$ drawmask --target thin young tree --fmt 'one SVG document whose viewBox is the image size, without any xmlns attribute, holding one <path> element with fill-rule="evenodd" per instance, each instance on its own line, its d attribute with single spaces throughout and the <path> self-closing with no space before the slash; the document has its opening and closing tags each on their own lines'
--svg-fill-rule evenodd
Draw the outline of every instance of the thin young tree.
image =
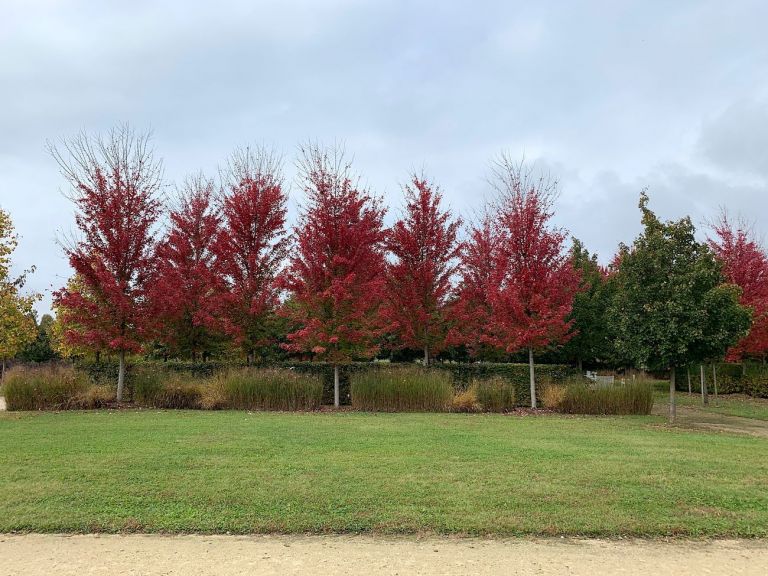
<svg viewBox="0 0 768 576">
<path fill-rule="evenodd" d="M 222 328 L 222 302 L 225 291 L 224 281 L 213 248 L 220 232 L 221 218 L 213 204 L 215 189 L 214 182 L 200 174 L 187 179 L 180 190 L 174 208 L 170 211 L 168 232 L 157 247 L 157 264 L 150 292 L 153 308 L 158 319 L 160 339 L 171 348 L 190 355 L 193 360 L 210 348 L 217 334 Z"/>
<path fill-rule="evenodd" d="M 162 163 L 154 157 L 148 134 L 136 133 L 126 125 L 112 130 L 105 136 L 94 136 L 83 133 L 49 148 L 71 188 L 69 197 L 75 205 L 78 237 L 61 243 L 72 267 L 84 285 L 88 297 L 79 291 L 63 288 L 54 295 L 55 303 L 65 308 L 74 324 L 83 329 L 64 331 L 64 336 L 72 343 L 90 344 L 103 342 L 120 356 L 116 399 L 123 400 L 127 352 L 138 352 L 152 330 L 152 319 L 147 293 L 154 263 L 153 229 L 163 209 L 159 196 L 162 184 Z"/>
<path fill-rule="evenodd" d="M 275 282 L 287 254 L 288 240 L 285 234 L 285 225 L 287 196 L 284 190 L 280 159 L 262 146 L 236 149 L 222 173 L 223 182 L 220 203 L 222 227 L 213 248 L 218 264 L 227 284 L 227 290 L 223 296 L 224 316 L 224 328 L 242 348 L 250 364 L 256 360 L 257 353 L 271 346 L 276 309 L 279 304 L 279 291 Z"/>
<path fill-rule="evenodd" d="M 579 288 L 579 273 L 573 266 L 564 245 L 566 235 L 564 231 L 552 227 L 550 223 L 557 193 L 557 182 L 545 176 L 536 176 L 533 170 L 503 154 L 495 164 L 491 181 L 498 194 L 495 206 L 495 219 L 496 249 L 493 255 L 493 270 L 487 296 L 492 312 L 485 327 L 484 340 L 509 353 L 528 350 L 531 407 L 537 408 L 534 360 L 535 351 L 554 345 L 565 343 L 571 335 L 572 322 L 569 318 L 572 310 L 573 299 Z"/>
<path fill-rule="evenodd" d="M 385 245 L 386 235 L 383 225 L 384 210 L 381 200 L 360 187 L 340 147 L 328 149 L 312 144 L 301 148 L 301 157 L 298 164 L 302 186 L 306 195 L 299 222 L 294 231 L 295 245 L 281 284 L 290 292 L 290 306 L 285 306 L 285 313 L 298 329 L 288 335 L 288 341 L 284 346 L 288 351 L 312 354 L 314 358 L 334 364 L 334 406 L 340 406 L 339 366 L 357 358 L 369 358 L 379 350 L 378 338 L 383 334 L 385 324 L 381 316 L 381 308 L 385 295 Z"/>
<path fill-rule="evenodd" d="M 462 220 L 453 218 L 449 210 L 442 210 L 440 205 L 442 197 L 439 188 L 422 176 L 414 174 L 404 188 L 406 206 L 403 218 L 397 221 L 389 232 L 387 247 L 395 260 L 387 265 L 387 297 L 383 311 L 385 318 L 391 322 L 401 347 L 424 350 L 424 366 L 429 365 L 430 357 L 444 349 L 449 328 L 449 318 L 446 313 L 448 300 L 452 289 L 451 279 L 457 268 L 460 249 L 457 236 Z"/>
</svg>

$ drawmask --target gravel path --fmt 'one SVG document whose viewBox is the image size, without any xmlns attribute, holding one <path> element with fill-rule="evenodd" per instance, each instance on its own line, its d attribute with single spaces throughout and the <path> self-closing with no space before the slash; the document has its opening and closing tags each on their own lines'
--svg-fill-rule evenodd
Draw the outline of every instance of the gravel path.
<svg viewBox="0 0 768 576">
<path fill-rule="evenodd" d="M 700 542 L 686 541 L 663 542 L 638 540 L 622 541 L 555 539 L 488 540 L 436 538 L 379 538 L 356 536 L 261 536 L 243 537 L 227 536 L 85 535 L 70 536 L 50 535 L 0 535 L 0 572 L 5 575 L 21 576 L 130 575 L 291 575 L 295 574 L 438 575 L 548 575 L 645 574 L 657 576 L 689 574 L 768 575 L 768 541 L 721 540 Z"/>
</svg>

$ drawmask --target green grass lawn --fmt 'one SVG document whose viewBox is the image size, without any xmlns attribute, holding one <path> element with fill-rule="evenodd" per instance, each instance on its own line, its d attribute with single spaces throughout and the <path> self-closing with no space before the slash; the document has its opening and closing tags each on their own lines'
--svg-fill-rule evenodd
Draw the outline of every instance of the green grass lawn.
<svg viewBox="0 0 768 576">
<path fill-rule="evenodd" d="M 768 421 L 768 400 L 750 397 L 741 394 L 725 395 L 720 395 L 716 398 L 710 393 L 708 406 L 703 406 L 701 394 L 692 394 L 677 392 L 676 397 L 676 403 L 680 406 L 689 407 L 709 413 L 749 418 Z M 656 391 L 655 396 L 656 403 L 668 405 L 668 392 Z"/>
<path fill-rule="evenodd" d="M 524 417 L 450 414 L 272 413 L 163 411 L 83 412 L 0 415 L 0 531 L 54 532 L 116 531 L 236 533 L 267 532 L 354 532 L 403 533 L 625 535 L 768 536 L 768 442 L 759 438 L 665 428 L 661 417 Z"/>
</svg>

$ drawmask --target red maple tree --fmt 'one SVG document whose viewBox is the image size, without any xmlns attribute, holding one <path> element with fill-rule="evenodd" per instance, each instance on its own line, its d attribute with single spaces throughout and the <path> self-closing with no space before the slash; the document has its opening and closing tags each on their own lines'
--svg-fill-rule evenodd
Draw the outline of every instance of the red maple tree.
<svg viewBox="0 0 768 576">
<path fill-rule="evenodd" d="M 494 258 L 497 240 L 494 221 L 491 215 L 485 214 L 479 223 L 470 227 L 468 239 L 463 243 L 458 271 L 459 275 L 458 285 L 449 307 L 448 313 L 452 323 L 447 338 L 448 345 L 464 345 L 473 357 L 478 357 L 484 348 L 483 333 L 492 312 L 488 298 L 494 270 Z"/>
<path fill-rule="evenodd" d="M 81 235 L 78 239 L 63 243 L 70 264 L 80 279 L 87 294 L 64 288 L 54 293 L 55 305 L 66 312 L 75 330 L 65 330 L 63 336 L 72 344 L 103 346 L 118 353 L 120 361 L 116 399 L 123 400 L 126 352 L 138 352 L 151 332 L 152 322 L 147 295 L 148 284 L 154 264 L 154 245 L 151 232 L 163 208 L 157 196 L 161 185 L 162 170 L 160 162 L 154 159 L 147 135 L 138 135 L 126 126 L 111 131 L 107 137 L 80 135 L 64 142 L 61 149 L 51 145 L 50 150 L 72 188 L 70 196 L 76 207 L 75 223 Z"/>
<path fill-rule="evenodd" d="M 410 184 L 404 186 L 406 209 L 404 218 L 396 222 L 389 233 L 387 247 L 396 260 L 387 266 L 387 302 L 383 309 L 384 317 L 393 325 L 401 346 L 424 350 L 424 365 L 429 364 L 430 354 L 436 354 L 445 347 L 447 334 L 449 330 L 449 318 L 446 313 L 447 301 L 452 289 L 451 278 L 456 270 L 460 247 L 456 237 L 462 220 L 452 218 L 451 213 L 440 209 L 441 195 L 439 189 L 421 176 L 413 175 Z"/>
<path fill-rule="evenodd" d="M 160 339 L 172 349 L 189 353 L 193 361 L 211 344 L 213 334 L 221 330 L 222 301 L 225 288 L 222 275 L 213 248 L 220 232 L 221 218 L 213 206 L 214 183 L 201 175 L 186 180 L 179 196 L 177 206 L 169 213 L 170 225 L 168 232 L 157 248 L 157 262 L 154 280 L 151 284 L 150 296 L 158 323 Z"/>
<path fill-rule="evenodd" d="M 213 248 L 227 285 L 223 300 L 225 313 L 224 328 L 244 350 L 251 364 L 259 350 L 272 344 L 273 337 L 274 313 L 279 303 L 279 292 L 275 280 L 287 252 L 287 239 L 285 235 L 286 200 L 279 163 L 275 156 L 263 148 L 237 149 L 230 159 L 225 175 L 224 189 L 220 207 L 223 225 Z"/>
<path fill-rule="evenodd" d="M 768 257 L 765 252 L 752 236 L 748 226 L 742 222 L 734 225 L 724 211 L 712 227 L 716 237 L 709 239 L 709 245 L 723 266 L 723 274 L 728 282 L 739 286 L 742 291 L 740 303 L 751 308 L 753 312 L 753 322 L 748 335 L 727 352 L 727 359 L 737 361 L 745 357 L 756 357 L 764 359 L 768 353 Z"/>
<path fill-rule="evenodd" d="M 351 168 L 340 149 L 326 150 L 314 145 L 302 149 L 302 159 L 299 166 L 308 203 L 303 209 L 294 234 L 296 243 L 281 283 L 290 292 L 290 300 L 284 309 L 286 316 L 300 328 L 287 335 L 288 341 L 284 346 L 288 351 L 310 353 L 316 358 L 334 363 L 334 404 L 339 406 L 339 365 L 355 358 L 373 356 L 378 350 L 377 337 L 384 333 L 380 309 L 385 294 L 384 253 L 385 231 L 383 227 L 384 210 L 380 200 L 359 187 L 351 174 Z"/>
<path fill-rule="evenodd" d="M 550 226 L 557 186 L 556 182 L 543 177 L 537 178 L 521 163 L 513 163 L 503 155 L 495 167 L 492 181 L 498 193 L 496 204 L 488 211 L 495 214 L 486 233 L 492 240 L 488 243 L 490 267 L 481 296 L 489 312 L 484 315 L 479 340 L 509 353 L 527 349 L 529 358 L 531 406 L 536 407 L 534 352 L 554 344 L 563 344 L 570 336 L 571 323 L 568 319 L 572 309 L 573 298 L 579 287 L 579 274 L 572 266 L 567 252 L 564 248 L 565 232 Z"/>
</svg>

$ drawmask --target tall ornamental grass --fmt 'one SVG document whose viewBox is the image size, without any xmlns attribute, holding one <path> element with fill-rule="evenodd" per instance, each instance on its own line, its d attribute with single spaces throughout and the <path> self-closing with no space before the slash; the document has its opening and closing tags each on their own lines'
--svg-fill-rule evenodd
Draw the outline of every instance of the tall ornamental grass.
<svg viewBox="0 0 768 576">
<path fill-rule="evenodd" d="M 7 409 L 12 411 L 21 410 L 61 410 L 79 407 L 79 398 L 86 393 L 90 386 L 87 376 L 78 372 L 71 367 L 51 366 L 42 367 L 15 367 L 8 371 L 3 382 L 2 390 L 5 397 Z"/>
<path fill-rule="evenodd" d="M 649 415 L 653 406 L 653 387 L 649 382 L 637 381 L 624 384 L 616 384 L 608 386 L 597 386 L 580 383 L 568 385 L 558 407 L 559 411 L 572 414 L 611 415 Z"/>
<path fill-rule="evenodd" d="M 298 373 L 288 369 L 243 369 L 225 373 L 214 377 L 210 389 L 204 390 L 203 407 L 208 409 L 225 408 L 253 410 L 273 410 L 277 411 L 316 410 L 322 405 L 323 384 L 320 378 L 312 375 Z"/>
<path fill-rule="evenodd" d="M 401 412 L 437 412 L 450 410 L 453 398 L 453 387 L 451 375 L 445 371 L 429 370 L 419 367 L 406 367 L 402 368 L 376 369 L 354 374 L 351 380 L 351 399 L 353 408 L 365 411 Z"/>
<path fill-rule="evenodd" d="M 477 399 L 483 411 L 490 412 L 505 412 L 514 409 L 516 401 L 516 389 L 513 383 L 502 377 L 498 376 L 494 376 L 489 378 L 476 380 L 473 383 L 477 391 Z"/>
</svg>

